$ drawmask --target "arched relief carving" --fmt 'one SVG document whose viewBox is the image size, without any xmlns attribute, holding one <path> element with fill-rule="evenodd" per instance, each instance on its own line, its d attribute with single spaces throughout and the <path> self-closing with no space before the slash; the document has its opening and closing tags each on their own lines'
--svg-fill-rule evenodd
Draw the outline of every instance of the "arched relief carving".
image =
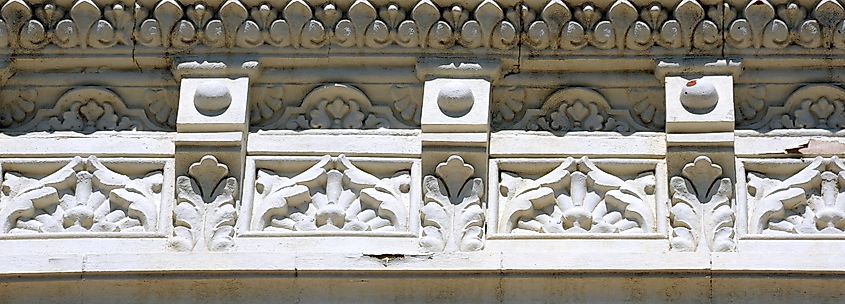
<svg viewBox="0 0 845 304">
<path fill-rule="evenodd" d="M 525 102 L 526 95 L 524 88 L 507 88 L 494 91 L 502 95 L 494 95 L 493 123 L 494 129 L 500 130 L 511 129 L 519 129 L 533 131 L 565 132 L 580 131 L 606 131 L 624 133 L 638 131 L 659 130 L 664 120 L 661 116 L 665 116 L 661 109 L 652 104 L 651 97 L 647 92 L 639 91 L 631 95 L 638 99 L 630 111 L 626 110 L 613 109 L 602 94 L 590 88 L 574 87 L 556 91 L 548 96 L 539 108 L 526 109 Z M 648 125 L 642 124 L 648 121 Z"/>
<path fill-rule="evenodd" d="M 267 121 L 266 125 L 258 127 L 264 129 L 287 129 L 294 130 L 317 129 L 366 129 L 389 128 L 410 128 L 419 123 L 419 103 L 411 92 L 406 92 L 409 88 L 401 86 L 392 86 L 389 95 L 396 101 L 391 101 L 392 106 L 374 105 L 366 94 L 354 86 L 343 84 L 328 84 L 317 87 L 306 94 L 299 106 L 293 107 L 283 107 L 276 101 L 282 101 L 277 97 L 284 94 L 264 95 L 271 100 L 257 100 L 253 107 L 266 110 L 269 119 L 278 114 L 279 120 L 257 119 L 261 121 Z M 264 117 L 261 112 L 255 116 Z"/>
<path fill-rule="evenodd" d="M 81 87 L 72 89 L 64 93 L 50 109 L 41 109 L 33 110 L 30 118 L 25 122 L 7 129 L 13 132 L 46 131 L 72 131 L 84 133 L 89 133 L 97 131 L 114 131 L 139 130 L 162 131 L 172 130 L 172 123 L 175 119 L 175 114 L 173 108 L 166 104 L 168 95 L 160 92 L 152 91 L 148 99 L 152 104 L 146 109 L 128 108 L 120 96 L 108 89 L 100 87 Z M 148 113 L 152 115 L 155 122 L 151 121 L 148 117 Z"/>
<path fill-rule="evenodd" d="M 765 92 L 758 92 L 759 98 L 754 96 L 749 100 L 739 104 L 741 110 L 737 124 L 739 128 L 750 129 L 765 132 L 778 129 L 818 129 L 836 132 L 845 128 L 845 89 L 831 85 L 808 85 L 795 90 L 787 99 L 783 107 L 769 107 L 764 117 L 761 112 L 748 121 L 745 114 L 754 111 L 762 111 L 764 104 Z"/>
</svg>

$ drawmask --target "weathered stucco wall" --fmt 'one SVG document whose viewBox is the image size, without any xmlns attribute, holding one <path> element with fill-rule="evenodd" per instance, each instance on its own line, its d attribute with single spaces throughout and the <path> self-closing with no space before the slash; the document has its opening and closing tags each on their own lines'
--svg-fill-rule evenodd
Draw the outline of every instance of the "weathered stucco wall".
<svg viewBox="0 0 845 304">
<path fill-rule="evenodd" d="M 845 45 L 845 9 L 839 0 L 664 0 L 527 0 L 397 1 L 371 0 L 214 0 L 78 0 L 56 1 L 2 0 L 0 8 L 0 302 L 199 302 L 642 302 L 749 303 L 842 302 L 845 238 L 845 92 L 842 86 Z"/>
</svg>

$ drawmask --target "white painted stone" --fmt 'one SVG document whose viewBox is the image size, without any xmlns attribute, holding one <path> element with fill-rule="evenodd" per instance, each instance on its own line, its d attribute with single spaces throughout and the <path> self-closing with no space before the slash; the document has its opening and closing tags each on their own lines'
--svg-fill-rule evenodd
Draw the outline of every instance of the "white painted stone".
<svg viewBox="0 0 845 304">
<path fill-rule="evenodd" d="M 489 81 L 481 79 L 445 79 L 441 78 L 426 81 L 425 86 L 421 119 L 423 132 L 442 132 L 447 133 L 470 132 L 481 132 L 489 130 L 489 110 L 491 85 Z"/>
<path fill-rule="evenodd" d="M 177 123 L 177 131 L 182 132 L 210 132 L 245 131 L 248 119 L 248 106 L 247 101 L 249 78 L 240 78 L 233 80 L 217 78 L 188 78 L 181 81 L 180 96 Z"/>
</svg>

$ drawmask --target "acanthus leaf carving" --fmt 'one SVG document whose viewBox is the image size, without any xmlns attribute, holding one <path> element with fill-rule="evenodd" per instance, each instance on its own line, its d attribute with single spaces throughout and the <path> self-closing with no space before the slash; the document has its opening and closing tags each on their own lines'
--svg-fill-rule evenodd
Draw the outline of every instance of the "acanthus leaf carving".
<svg viewBox="0 0 845 304">
<path fill-rule="evenodd" d="M 604 171 L 585 156 L 578 160 L 569 157 L 553 170 L 535 179 L 519 177 L 516 173 L 501 172 L 500 189 L 501 193 L 499 206 L 503 211 L 500 215 L 498 228 L 500 233 L 653 233 L 655 220 L 653 215 L 655 178 L 653 172 L 646 172 L 632 179 L 623 179 Z"/>
<path fill-rule="evenodd" d="M 411 176 L 407 171 L 402 169 L 387 177 L 376 176 L 361 169 L 354 165 L 353 161 L 342 155 L 335 158 L 326 155 L 306 170 L 287 176 L 281 176 L 271 170 L 261 169 L 257 171 L 255 200 L 252 224 L 252 230 L 293 232 L 314 231 L 406 231 L 408 227 Z"/>
<path fill-rule="evenodd" d="M 90 232 L 152 232 L 157 230 L 158 214 L 163 176 L 161 171 L 153 171 L 140 178 L 134 178 L 113 171 L 92 155 L 86 159 L 77 156 L 59 169 L 45 177 L 35 178 L 27 177 L 24 173 L 8 172 L 4 174 L 0 196 L 0 233 Z"/>
<path fill-rule="evenodd" d="M 484 246 L 484 212 L 482 208 L 483 186 L 483 179 L 474 176 L 475 170 L 473 166 L 464 162 L 460 156 L 452 155 L 444 162 L 437 165 L 434 175 L 427 175 L 423 181 L 423 190 L 424 196 L 421 211 L 422 234 L 420 240 L 420 244 L 423 249 L 433 252 L 478 251 Z"/>
<path fill-rule="evenodd" d="M 845 184 L 845 165 L 836 155 L 828 159 L 817 157 L 808 163 L 796 173 L 781 178 L 768 176 L 762 172 L 748 172 L 749 210 L 749 232 L 755 234 L 789 235 L 794 234 L 840 234 L 845 232 L 845 197 L 842 185 Z"/>
<path fill-rule="evenodd" d="M 170 246 L 177 250 L 184 251 L 223 251 L 234 247 L 235 225 L 237 220 L 239 203 L 238 196 L 238 182 L 236 178 L 229 175 L 228 165 L 222 164 L 212 155 L 205 155 L 197 162 L 190 165 L 187 174 L 176 178 L 176 204 L 173 211 L 173 219 L 174 231 L 170 241 Z"/>
<path fill-rule="evenodd" d="M 730 179 L 722 176 L 722 168 L 706 156 L 699 156 L 692 162 L 685 165 L 680 176 L 673 176 L 670 180 L 670 192 L 671 198 L 670 221 L 672 232 L 670 238 L 671 249 L 675 251 L 717 252 L 732 251 L 735 246 L 734 213 L 732 205 L 732 183 Z"/>
</svg>

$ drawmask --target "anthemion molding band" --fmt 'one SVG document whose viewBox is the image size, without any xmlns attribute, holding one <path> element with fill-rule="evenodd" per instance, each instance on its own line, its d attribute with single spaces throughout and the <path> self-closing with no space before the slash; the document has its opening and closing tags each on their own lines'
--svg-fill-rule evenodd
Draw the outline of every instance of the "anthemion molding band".
<svg viewBox="0 0 845 304">
<path fill-rule="evenodd" d="M 0 0 L 0 303 L 454 303 L 661 303 L 841 303 L 845 301 L 845 9 L 840 0 L 141 0 Z"/>
</svg>

